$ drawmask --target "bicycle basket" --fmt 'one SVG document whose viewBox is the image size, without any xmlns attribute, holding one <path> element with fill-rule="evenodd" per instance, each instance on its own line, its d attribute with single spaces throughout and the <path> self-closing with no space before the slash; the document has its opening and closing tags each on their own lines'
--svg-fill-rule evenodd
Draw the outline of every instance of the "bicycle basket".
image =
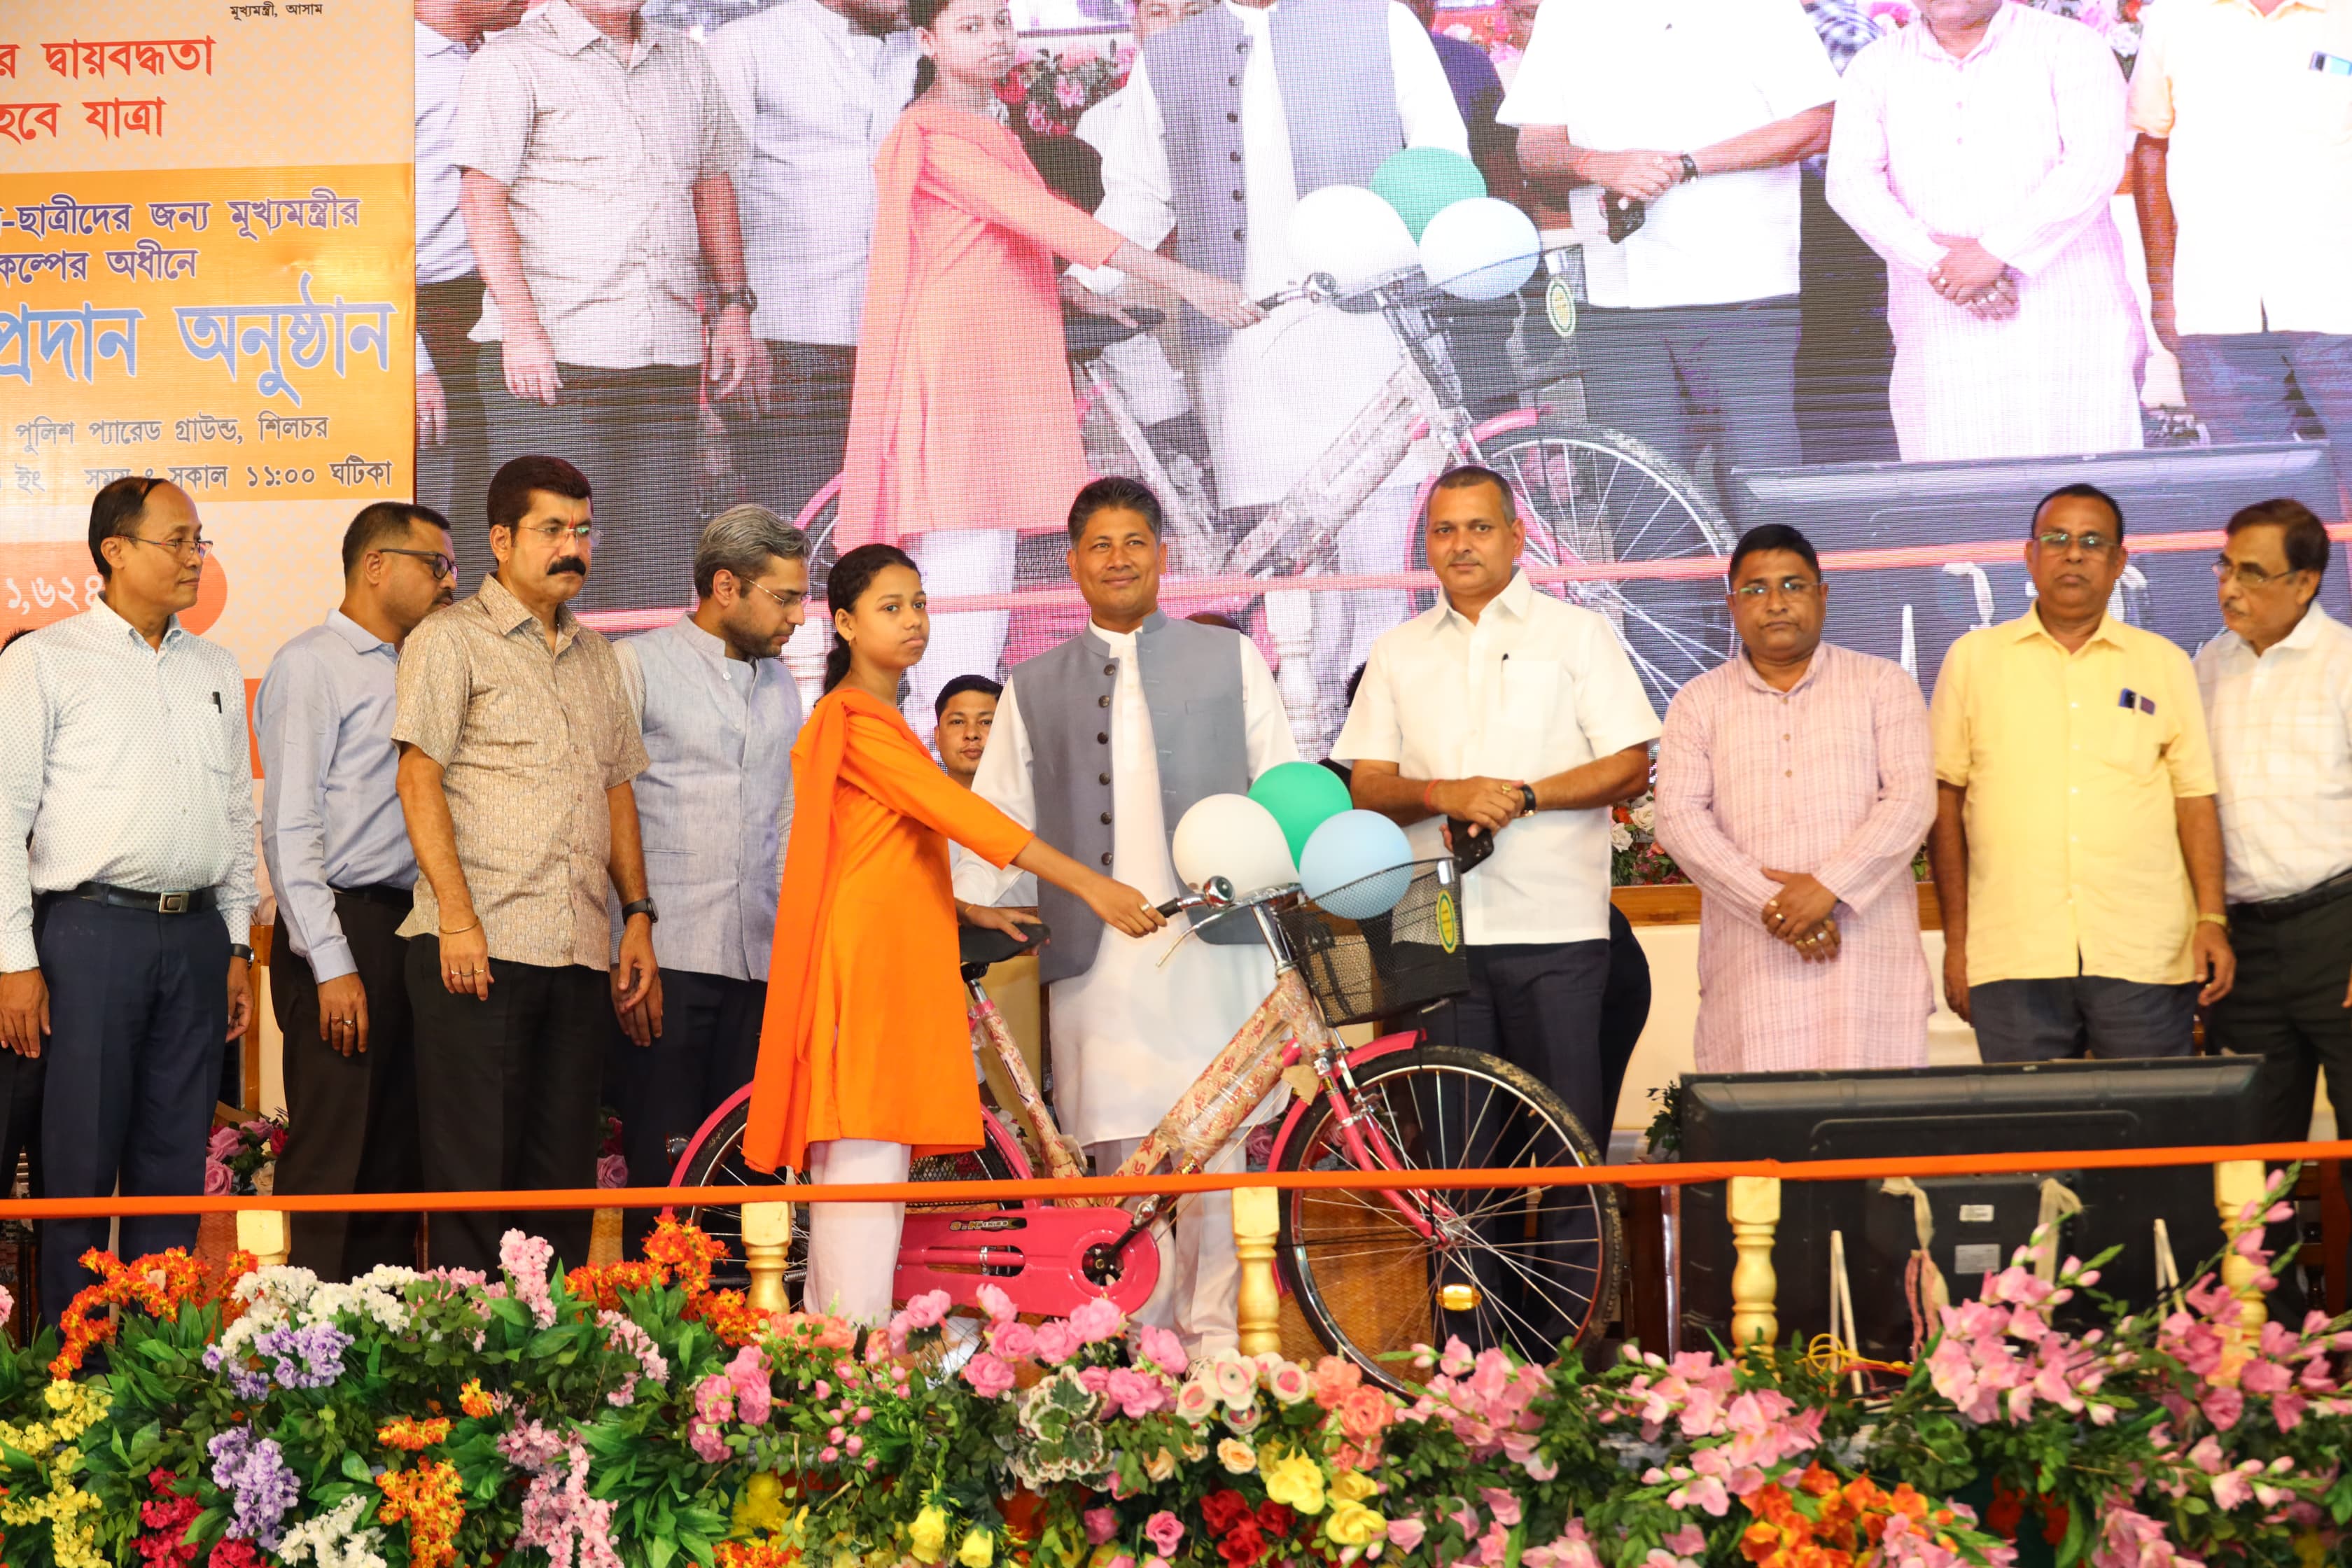
<svg viewBox="0 0 2352 1568">
<path fill-rule="evenodd" d="M 1302 974 L 1332 1027 L 1391 1016 L 1468 989 L 1468 962 L 1464 945 L 1459 876 L 1450 859 L 1415 863 L 1404 894 L 1388 912 L 1360 921 L 1342 918 L 1313 904 L 1301 904 L 1276 916 Z M 1384 872 L 1339 890 L 1366 888 L 1395 873 Z"/>
</svg>

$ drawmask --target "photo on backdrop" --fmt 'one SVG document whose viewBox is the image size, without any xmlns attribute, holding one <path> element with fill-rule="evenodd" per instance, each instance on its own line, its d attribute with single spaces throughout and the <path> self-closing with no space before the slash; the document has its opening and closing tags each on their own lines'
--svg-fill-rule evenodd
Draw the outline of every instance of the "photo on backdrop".
<svg viewBox="0 0 2352 1568">
<path fill-rule="evenodd" d="M 1949 643 L 2031 603 L 2017 542 L 2032 499 L 2066 481 L 2095 481 L 2131 509 L 2136 552 L 2112 607 L 2192 649 L 2219 629 L 2202 549 L 2164 547 L 2255 500 L 2288 494 L 2336 519 L 2352 479 L 2352 76 L 2315 65 L 2352 50 L 2311 0 L 2257 10 L 2200 0 L 1681 0 L 1655 7 L 1574 0 L 1417 8 L 1374 0 L 417 0 L 419 490 L 468 527 L 483 476 L 515 450 L 558 450 L 594 474 L 608 557 L 584 603 L 609 626 L 651 624 L 689 603 L 688 542 L 709 516 L 747 500 L 797 520 L 814 538 L 813 591 L 843 549 L 874 538 L 908 542 L 944 612 L 908 711 L 953 676 L 994 676 L 1078 630 L 1079 606 L 1020 592 L 1064 584 L 1056 514 L 1087 472 L 1139 478 L 1167 501 L 1171 606 L 1232 616 L 1269 657 L 1303 753 L 1323 755 L 1373 639 L 1429 603 L 1413 521 L 1433 475 L 1467 460 L 1508 476 L 1528 517 L 1528 561 L 1545 588 L 1608 615 L 1656 705 L 1732 652 L 1729 620 L 1700 563 L 1759 522 L 1797 522 L 1826 551 L 1895 551 L 1838 575 L 1843 636 L 1929 681 Z M 908 107 L 976 80 L 987 93 L 919 130 Z M 2276 188 L 2252 226 L 2237 171 Z"/>
</svg>

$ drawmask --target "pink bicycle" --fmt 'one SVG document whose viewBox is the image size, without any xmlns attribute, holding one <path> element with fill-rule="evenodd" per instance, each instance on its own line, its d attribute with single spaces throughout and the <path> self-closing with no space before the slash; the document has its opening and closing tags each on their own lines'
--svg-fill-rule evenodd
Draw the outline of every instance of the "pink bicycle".
<svg viewBox="0 0 2352 1568">
<path fill-rule="evenodd" d="M 1269 1170 L 1399 1173 L 1598 1164 L 1594 1143 L 1555 1094 L 1519 1068 L 1483 1053 L 1427 1042 L 1418 1029 L 1391 1033 L 1351 1052 L 1333 1030 L 1410 1013 L 1467 987 L 1455 867 L 1437 860 L 1381 874 L 1405 890 L 1388 913 L 1351 921 L 1307 901 L 1295 885 L 1237 898 L 1221 880 L 1161 908 L 1198 921 L 1251 920 L 1277 963 L 1275 987 L 1117 1175 L 1201 1171 L 1276 1092 L 1290 1093 L 1275 1131 Z M 1383 1188 L 1284 1193 L 1277 1258 L 1281 1279 L 1306 1326 L 1324 1345 L 1393 1387 L 1412 1375 L 1409 1362 L 1384 1357 L 1456 1333 L 1474 1345 L 1507 1343 L 1539 1358 L 1593 1339 L 1609 1320 L 1623 1255 L 1618 1204 L 1608 1187 Z M 1147 1300 L 1160 1273 L 1159 1231 L 1175 1199 L 1159 1194 L 1118 1200 L 909 1205 L 897 1272 L 898 1300 L 941 1288 L 968 1306 L 983 1281 L 1003 1289 L 1024 1312 L 1060 1316 L 1099 1296 L 1131 1312 Z M 961 956 L 975 1048 L 994 1050 L 1016 1089 L 1016 1106 L 984 1110 L 980 1150 L 917 1162 L 915 1181 L 1084 1176 L 1084 1158 L 1063 1135 L 978 977 L 991 965 L 1032 945 L 992 931 L 966 929 Z M 677 1163 L 676 1186 L 789 1186 L 799 1174 L 755 1173 L 741 1159 L 749 1087 L 713 1113 Z M 740 1209 L 699 1205 L 686 1217 L 740 1253 Z M 797 1300 L 804 1253 L 804 1211 L 796 1208 L 786 1285 Z"/>
</svg>

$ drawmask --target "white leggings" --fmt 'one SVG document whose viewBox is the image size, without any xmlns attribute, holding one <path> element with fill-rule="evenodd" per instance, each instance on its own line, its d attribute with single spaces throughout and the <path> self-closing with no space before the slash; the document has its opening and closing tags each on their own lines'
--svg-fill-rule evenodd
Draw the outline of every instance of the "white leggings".
<svg viewBox="0 0 2352 1568">
<path fill-rule="evenodd" d="M 905 1209 L 902 1203 L 822 1203 L 810 1205 L 808 1258 L 803 1299 L 804 1310 L 829 1312 L 856 1323 L 878 1323 L 889 1316 Z M 872 1184 L 905 1182 L 910 1168 L 910 1145 L 861 1139 L 837 1139 L 809 1145 L 807 1175 L 814 1184 Z"/>
<path fill-rule="evenodd" d="M 945 613 L 932 617 L 930 640 L 922 661 L 908 673 L 911 689 L 906 714 L 919 735 L 929 736 L 937 722 L 934 707 L 937 692 L 956 676 L 979 675 L 996 680 L 1009 626 L 1009 611 Z M 1013 584 L 1018 532 L 1011 529 L 951 529 L 929 531 L 908 540 L 908 548 L 920 567 L 927 595 L 931 599 L 1009 593 Z"/>
<path fill-rule="evenodd" d="M 1237 1348 L 1236 1298 L 1239 1276 L 1232 1225 L 1232 1194 L 1222 1191 L 1184 1195 L 1176 1204 L 1172 1235 L 1166 1220 L 1154 1227 L 1160 1247 L 1161 1271 L 1152 1294 L 1134 1315 L 1136 1321 L 1175 1331 L 1196 1359 Z M 1141 1139 L 1097 1141 L 1087 1146 L 1097 1174 L 1108 1174 L 1136 1152 Z M 1245 1170 L 1245 1150 L 1238 1137 L 1208 1163 L 1206 1170 L 1218 1174 Z"/>
</svg>

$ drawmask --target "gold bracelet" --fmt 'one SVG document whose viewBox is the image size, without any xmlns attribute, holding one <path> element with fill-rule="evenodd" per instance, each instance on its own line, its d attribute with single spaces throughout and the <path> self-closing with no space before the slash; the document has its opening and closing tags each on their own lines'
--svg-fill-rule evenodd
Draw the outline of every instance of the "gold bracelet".
<svg viewBox="0 0 2352 1568">
<path fill-rule="evenodd" d="M 2226 933 L 2230 928 L 2230 918 L 2224 913 L 2200 912 L 2197 918 L 2199 923 L 2210 923 L 2220 926 Z"/>
<path fill-rule="evenodd" d="M 461 934 L 466 934 L 480 928 L 482 922 L 478 916 L 477 920 L 468 926 L 453 931 L 444 928 L 439 929 L 438 935 L 443 938 Z"/>
</svg>

